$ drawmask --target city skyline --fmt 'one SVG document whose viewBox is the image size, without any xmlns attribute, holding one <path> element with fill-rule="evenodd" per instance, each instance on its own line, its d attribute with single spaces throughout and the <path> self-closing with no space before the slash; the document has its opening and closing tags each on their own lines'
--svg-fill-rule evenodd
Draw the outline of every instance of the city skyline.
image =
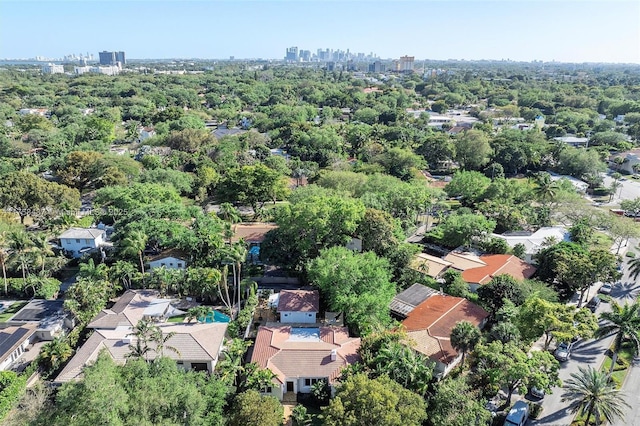
<svg viewBox="0 0 640 426">
<path fill-rule="evenodd" d="M 580 62 L 640 63 L 640 2 L 623 0 L 597 1 L 506 0 L 498 1 L 469 0 L 464 2 L 416 1 L 272 1 L 133 1 L 52 1 L 48 2 L 0 0 L 2 11 L 0 18 L 0 58 L 62 58 L 72 52 L 91 52 L 96 56 L 102 50 L 126 51 L 127 58 L 140 59 L 184 58 L 219 59 L 283 59 L 286 48 L 294 46 L 314 52 L 318 49 L 340 49 L 374 54 L 384 59 L 410 55 L 419 60 L 494 60 Z"/>
</svg>

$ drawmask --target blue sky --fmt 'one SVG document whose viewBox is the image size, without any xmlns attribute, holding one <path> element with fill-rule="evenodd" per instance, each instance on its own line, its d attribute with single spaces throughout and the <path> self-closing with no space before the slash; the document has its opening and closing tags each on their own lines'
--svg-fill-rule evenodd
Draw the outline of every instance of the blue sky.
<svg viewBox="0 0 640 426">
<path fill-rule="evenodd" d="M 283 58 L 287 47 L 293 46 L 314 51 L 318 48 L 348 49 L 353 52 L 373 52 L 384 58 L 395 58 L 406 54 L 421 59 L 508 59 L 522 61 L 537 60 L 571 62 L 617 62 L 640 63 L 640 0 L 544 0 L 532 1 L 506 0 L 489 2 L 480 0 L 455 1 L 347 0 L 247 1 L 243 0 L 103 1 L 62 1 L 0 0 L 0 58 L 60 57 L 70 53 L 91 52 L 95 57 L 100 50 L 124 50 L 129 58 Z"/>
</svg>

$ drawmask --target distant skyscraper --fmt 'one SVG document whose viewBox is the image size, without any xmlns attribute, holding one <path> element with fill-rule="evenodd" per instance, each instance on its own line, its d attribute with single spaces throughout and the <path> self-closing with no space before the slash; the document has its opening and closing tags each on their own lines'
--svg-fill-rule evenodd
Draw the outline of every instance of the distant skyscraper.
<svg viewBox="0 0 640 426">
<path fill-rule="evenodd" d="M 413 56 L 402 56 L 401 58 L 400 56 L 399 64 L 398 62 L 399 67 L 398 71 L 403 72 L 412 72 L 414 69 L 414 61 L 415 57 Z"/>
<path fill-rule="evenodd" d="M 125 56 L 125 52 L 121 51 L 117 52 L 101 51 L 103 52 L 99 52 L 99 61 L 100 65 L 116 65 L 118 61 L 124 66 L 126 62 Z"/>
<path fill-rule="evenodd" d="M 293 46 L 295 47 L 286 48 L 286 53 L 285 60 L 291 62 L 297 62 L 298 60 L 298 47 Z"/>
</svg>

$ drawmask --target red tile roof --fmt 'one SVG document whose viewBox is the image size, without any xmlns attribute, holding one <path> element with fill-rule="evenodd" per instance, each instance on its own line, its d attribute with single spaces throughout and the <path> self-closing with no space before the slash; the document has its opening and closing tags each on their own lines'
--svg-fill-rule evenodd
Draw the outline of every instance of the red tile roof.
<svg viewBox="0 0 640 426">
<path fill-rule="evenodd" d="M 485 310 L 466 299 L 445 295 L 432 295 L 410 312 L 407 317 L 402 323 L 412 340 L 412 347 L 433 359 L 447 364 L 457 357 L 457 353 L 450 344 L 450 334 L 455 325 L 461 321 L 467 321 L 479 327 L 489 315 Z"/>
<path fill-rule="evenodd" d="M 536 268 L 513 255 L 496 254 L 492 255 L 484 255 L 479 258 L 486 263 L 486 266 L 468 269 L 462 272 L 462 277 L 466 282 L 474 284 L 486 284 L 494 277 L 499 275 L 506 274 L 511 276 L 519 280 L 528 279 L 536 272 Z"/>
<path fill-rule="evenodd" d="M 316 290 L 282 290 L 279 294 L 279 299 L 277 311 L 280 312 L 319 312 L 319 292 Z"/>
<path fill-rule="evenodd" d="M 287 326 L 273 327 L 263 327 L 259 328 L 250 362 L 255 362 L 262 368 L 268 368 L 277 376 L 277 380 L 282 384 L 289 378 L 307 377 L 312 378 L 328 378 L 330 383 L 334 382 L 339 376 L 343 368 L 360 360 L 357 351 L 360 345 L 360 338 L 350 338 L 346 327 L 319 327 L 319 339 L 298 340 L 292 338 L 292 327 Z M 331 360 L 331 356 L 334 349 L 336 353 L 335 360 Z"/>
</svg>

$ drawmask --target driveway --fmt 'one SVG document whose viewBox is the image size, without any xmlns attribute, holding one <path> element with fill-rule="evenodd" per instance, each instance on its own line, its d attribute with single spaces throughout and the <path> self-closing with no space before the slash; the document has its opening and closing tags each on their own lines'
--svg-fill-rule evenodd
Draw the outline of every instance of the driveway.
<svg viewBox="0 0 640 426">
<path fill-rule="evenodd" d="M 595 340 L 578 341 L 574 346 L 570 359 L 561 365 L 559 376 L 563 382 L 569 379 L 572 373 L 577 373 L 579 367 L 591 366 L 598 369 L 604 361 L 606 348 L 610 347 L 613 340 L 613 335 L 603 339 Z M 529 421 L 527 425 L 569 426 L 574 416 L 567 409 L 567 403 L 560 402 L 563 391 L 562 387 L 555 387 L 552 394 L 548 394 L 543 401 L 543 411 L 539 419 Z M 633 367 L 623 389 L 627 395 L 627 401 L 634 407 L 625 415 L 626 422 L 616 423 L 615 426 L 640 425 L 640 365 Z M 619 303 L 632 302 L 640 293 L 640 285 L 629 276 L 626 260 L 623 264 L 623 278 L 612 288 L 611 297 Z M 602 302 L 598 308 L 597 313 L 610 311 L 610 304 Z M 638 243 L 638 239 L 630 239 L 628 247 L 635 247 Z M 594 295 L 596 290 L 592 288 L 590 295 Z"/>
</svg>

